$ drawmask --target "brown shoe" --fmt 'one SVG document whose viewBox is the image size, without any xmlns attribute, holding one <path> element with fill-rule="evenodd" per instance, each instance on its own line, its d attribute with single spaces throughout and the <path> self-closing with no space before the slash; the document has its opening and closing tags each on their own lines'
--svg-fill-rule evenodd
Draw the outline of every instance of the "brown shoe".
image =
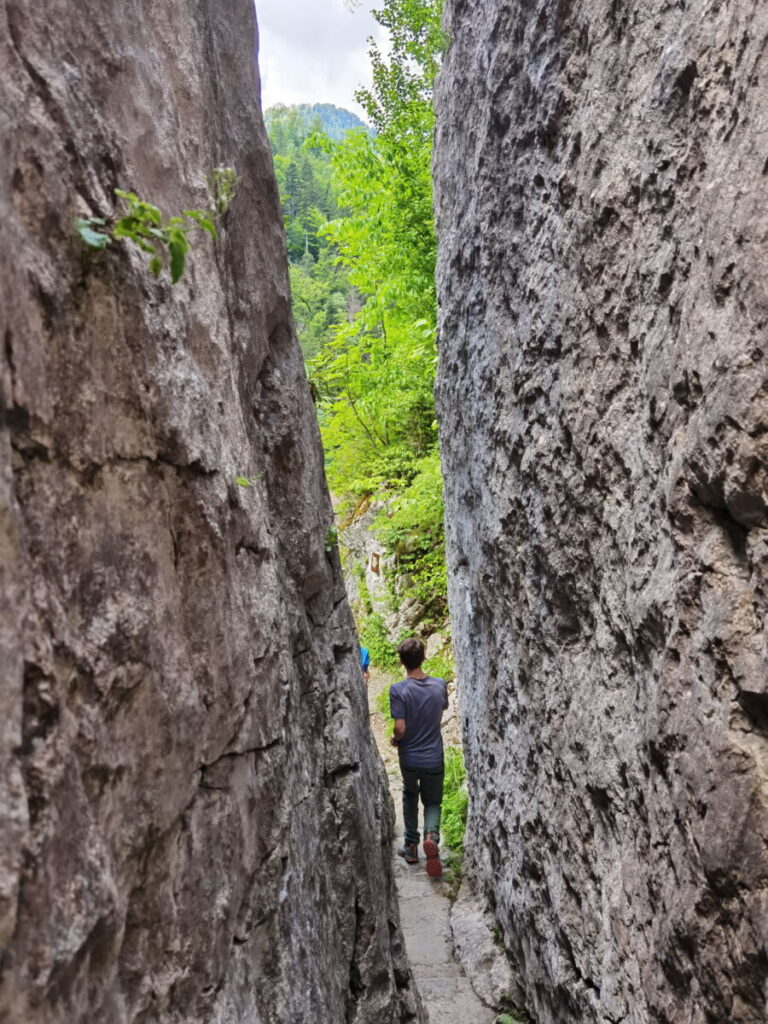
<svg viewBox="0 0 768 1024">
<path fill-rule="evenodd" d="M 406 843 L 396 852 L 403 858 L 407 864 L 415 864 L 419 862 L 418 847 L 417 843 L 410 844 Z"/>
<path fill-rule="evenodd" d="M 423 844 L 424 853 L 426 857 L 426 870 L 428 875 L 433 878 L 439 878 L 442 873 L 442 866 L 439 857 L 438 844 L 436 836 L 434 832 L 428 832 L 425 837 Z"/>
</svg>

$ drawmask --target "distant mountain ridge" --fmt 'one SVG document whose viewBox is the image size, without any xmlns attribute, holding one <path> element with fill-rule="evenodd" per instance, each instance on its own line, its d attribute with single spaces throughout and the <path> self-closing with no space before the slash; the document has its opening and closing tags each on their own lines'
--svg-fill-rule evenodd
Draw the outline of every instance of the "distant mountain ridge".
<svg viewBox="0 0 768 1024">
<path fill-rule="evenodd" d="M 373 132 L 371 128 L 356 115 L 352 112 L 329 103 L 318 103 L 316 104 L 301 104 L 293 105 L 277 104 L 267 109 L 264 114 L 266 126 L 270 129 L 272 119 L 277 115 L 283 115 L 288 111 L 295 111 L 301 115 L 308 127 L 315 119 L 319 119 L 323 130 L 332 140 L 339 141 L 348 130 L 358 128 L 362 128 L 369 132 Z"/>
</svg>

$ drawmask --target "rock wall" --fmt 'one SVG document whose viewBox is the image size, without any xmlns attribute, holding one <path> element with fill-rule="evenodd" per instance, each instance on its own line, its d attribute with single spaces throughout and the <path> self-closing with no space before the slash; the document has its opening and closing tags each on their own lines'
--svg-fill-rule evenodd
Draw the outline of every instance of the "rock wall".
<svg viewBox="0 0 768 1024">
<path fill-rule="evenodd" d="M 768 115 L 768 8 L 757 0 L 693 4 L 637 0 L 446 0 L 450 48 L 438 87 L 436 157 L 441 357 L 437 390 L 445 471 L 451 603 L 472 800 L 468 837 L 472 873 L 493 905 L 538 1024 L 757 1024 L 768 1019 L 768 675 L 765 627 L 768 593 L 768 390 L 766 386 Z"/>
<path fill-rule="evenodd" d="M 381 617 L 391 640 L 394 644 L 402 634 L 418 627 L 428 610 L 423 601 L 411 594 L 414 583 L 413 577 L 406 573 L 398 573 L 397 558 L 389 555 L 374 525 L 385 506 L 378 502 L 350 521 L 343 523 L 339 530 L 339 542 L 347 596 L 356 615 L 363 616 L 372 613 Z M 433 644 L 431 656 L 440 650 Z"/>
<path fill-rule="evenodd" d="M 390 820 L 380 762 L 371 745 L 356 643 L 336 553 L 324 550 L 331 513 L 311 399 L 292 332 L 280 211 L 259 106 L 253 5 L 247 0 L 195 4 L 143 3 L 88 5 L 67 0 L 2 4 L 0 355 L 0 759 L 0 1020 L 28 1024 L 218 1022 L 402 1022 L 420 1019 L 402 946 L 390 872 Z M 112 214 L 114 188 L 132 189 L 170 214 L 207 205 L 205 174 L 219 164 L 234 165 L 243 179 L 218 241 L 197 239 L 181 284 L 152 278 L 139 251 L 117 243 L 102 254 L 86 251 L 73 229 L 76 216 Z"/>
<path fill-rule="evenodd" d="M 377 502 L 372 508 L 368 508 L 350 521 L 344 522 L 339 532 L 339 538 L 346 589 L 352 607 L 364 615 L 367 605 L 375 613 L 385 617 L 391 613 L 391 599 L 387 579 L 388 575 L 395 572 L 394 560 L 388 556 L 373 526 L 383 506 Z"/>
</svg>

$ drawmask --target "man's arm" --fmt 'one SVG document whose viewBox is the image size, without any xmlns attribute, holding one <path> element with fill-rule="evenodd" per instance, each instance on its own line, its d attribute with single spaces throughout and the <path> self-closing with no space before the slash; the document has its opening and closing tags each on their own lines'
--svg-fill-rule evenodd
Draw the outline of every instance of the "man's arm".
<svg viewBox="0 0 768 1024">
<path fill-rule="evenodd" d="M 406 729 L 406 704 L 400 692 L 402 684 L 394 684 L 390 689 L 390 714 L 394 722 L 393 734 L 390 739 L 390 743 L 394 746 L 398 745 L 405 735 Z"/>
<path fill-rule="evenodd" d="M 395 718 L 394 723 L 393 734 L 390 741 L 392 746 L 397 746 L 406 734 L 406 720 L 403 718 Z"/>
</svg>

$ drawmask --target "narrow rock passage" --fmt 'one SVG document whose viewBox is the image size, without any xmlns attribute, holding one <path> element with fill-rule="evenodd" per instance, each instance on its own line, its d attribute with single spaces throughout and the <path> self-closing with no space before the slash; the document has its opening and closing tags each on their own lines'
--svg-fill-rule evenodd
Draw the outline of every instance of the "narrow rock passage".
<svg viewBox="0 0 768 1024">
<path fill-rule="evenodd" d="M 397 824 L 393 851 L 394 869 L 399 901 L 402 928 L 413 973 L 431 1024 L 493 1024 L 496 1016 L 477 996 L 454 956 L 450 924 L 450 903 L 445 894 L 445 881 L 429 879 L 424 868 L 423 852 L 419 865 L 408 865 L 395 853 L 402 839 L 403 830 L 401 793 L 402 789 L 396 751 L 388 743 L 388 732 L 382 717 L 376 710 L 375 699 L 390 682 L 387 676 L 373 671 L 369 690 L 369 704 L 372 715 L 372 728 L 386 767 L 397 816 Z"/>
</svg>

